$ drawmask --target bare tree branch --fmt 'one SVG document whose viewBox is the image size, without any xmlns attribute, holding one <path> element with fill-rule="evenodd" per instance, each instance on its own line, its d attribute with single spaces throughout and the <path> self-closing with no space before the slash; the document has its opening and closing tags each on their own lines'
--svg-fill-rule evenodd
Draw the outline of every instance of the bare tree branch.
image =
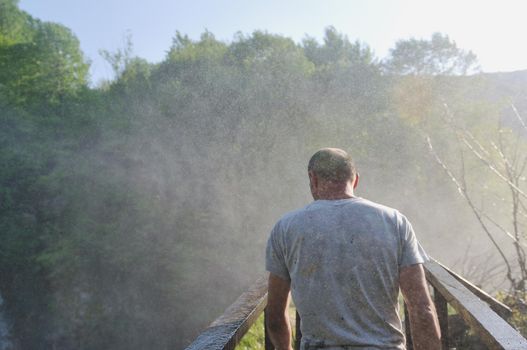
<svg viewBox="0 0 527 350">
<path fill-rule="evenodd" d="M 511 103 L 511 107 L 515 115 L 526 132 L 527 130 L 527 123 L 525 122 L 520 114 L 514 104 Z"/>
<path fill-rule="evenodd" d="M 511 238 L 513 242 L 518 243 L 527 248 L 527 244 L 522 242 L 519 242 L 517 238 L 516 239 L 512 233 L 511 233 L 487 214 L 482 211 L 479 211 L 481 216 L 485 218 L 492 223 L 504 233 L 509 237 Z"/>
<path fill-rule="evenodd" d="M 455 123 L 455 119 L 453 114 L 450 110 L 448 104 L 442 103 L 445 109 L 448 117 L 447 121 L 461 139 L 461 140 L 478 159 L 482 162 L 494 173 L 501 179 L 506 182 L 509 186 L 513 186 L 519 193 L 523 197 L 527 198 L 527 194 L 525 193 L 508 179 L 507 176 L 503 175 L 498 169 L 498 166 L 493 162 L 490 157 L 490 153 L 466 128 L 460 126 Z M 480 151 L 475 148 L 468 139 L 469 139 L 476 144 Z M 484 154 L 490 158 L 488 160 L 483 154 Z M 461 130 L 462 132 L 458 131 Z"/>
<path fill-rule="evenodd" d="M 518 193 L 519 194 L 524 197 L 527 198 L 527 194 L 526 194 L 519 188 L 513 183 L 504 175 L 497 170 L 495 166 L 494 166 L 488 161 L 476 150 L 474 148 L 466 139 L 463 139 L 463 143 L 471 150 L 474 155 L 486 165 L 493 172 L 510 186 L 515 189 Z"/>
<path fill-rule="evenodd" d="M 434 149 L 429 136 L 427 134 L 426 139 L 429 149 L 431 153 L 434 157 L 436 161 L 443 169 L 453 182 L 456 184 L 458 191 L 467 202 L 471 208 L 476 217 L 487 236 L 494 246 L 502 258 L 507 268 L 507 275 L 512 284 L 514 284 L 514 279 L 512 276 L 512 271 L 511 266 L 508 259 L 504 253 L 499 245 L 494 238 L 492 234 L 483 220 L 477 209 L 474 205 L 466 190 L 466 183 L 461 183 L 441 159 Z"/>
<path fill-rule="evenodd" d="M 490 143 L 499 155 L 500 157 L 506 165 L 511 167 L 513 166 L 506 156 L 504 154 L 502 150 L 502 148 L 501 141 L 499 147 L 494 143 L 496 142 L 491 141 Z"/>
<path fill-rule="evenodd" d="M 521 187 L 527 165 L 527 156 L 524 156 L 522 139 L 520 133 L 506 132 L 501 124 L 501 120 L 498 121 L 498 135 L 497 142 L 490 141 L 490 147 L 483 144 L 465 127 L 456 120 L 447 103 L 443 102 L 445 110 L 443 117 L 447 124 L 452 130 L 458 142 L 461 162 L 460 174 L 458 178 L 435 151 L 430 138 L 426 136 L 428 146 L 436 161 L 443 169 L 456 186 L 458 191 L 466 201 L 476 217 L 486 235 L 505 263 L 507 269 L 506 278 L 510 283 L 513 295 L 520 296 L 527 290 L 527 255 L 526 251 L 527 246 L 524 242 L 525 237 L 522 230 L 523 218 L 527 217 L 526 199 L 527 195 Z M 509 200 L 498 198 L 503 204 L 511 205 L 511 221 L 512 231 L 510 231 L 497 220 L 485 211 L 483 198 L 479 209 L 469 192 L 465 176 L 467 172 L 463 150 L 465 146 L 471 155 L 507 185 L 511 195 Z M 503 233 L 512 240 L 515 253 L 514 257 L 508 258 L 496 240 L 493 233 L 497 229 Z M 527 131 L 527 124 L 520 115 L 515 106 L 510 105 L 523 128 Z M 494 226 L 492 232 L 489 223 Z M 510 134 L 511 138 L 503 139 Z M 514 262 L 514 270 L 511 263 Z"/>
</svg>

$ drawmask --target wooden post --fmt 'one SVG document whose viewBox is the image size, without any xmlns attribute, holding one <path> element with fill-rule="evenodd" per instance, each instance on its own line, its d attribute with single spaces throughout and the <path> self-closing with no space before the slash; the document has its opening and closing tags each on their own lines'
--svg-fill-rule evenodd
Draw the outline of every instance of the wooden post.
<svg viewBox="0 0 527 350">
<path fill-rule="evenodd" d="M 297 310 L 296 314 L 295 327 L 295 350 L 300 350 L 300 346 L 302 337 L 301 328 L 300 330 L 301 319 L 299 314 Z"/>
<path fill-rule="evenodd" d="M 448 317 L 448 305 L 446 300 L 443 296 L 438 289 L 434 288 L 434 302 L 438 317 L 441 333 L 442 350 L 449 350 L 449 346 Z"/>
<path fill-rule="evenodd" d="M 408 309 L 406 303 L 403 304 L 404 314 L 405 333 L 406 341 L 406 349 L 409 350 L 413 350 L 413 343 L 411 334 L 411 330 L 409 314 Z"/>
<path fill-rule="evenodd" d="M 264 309 L 264 326 L 265 346 L 265 350 L 274 350 L 274 347 L 269 337 L 267 325 L 267 309 L 268 308 Z"/>
</svg>

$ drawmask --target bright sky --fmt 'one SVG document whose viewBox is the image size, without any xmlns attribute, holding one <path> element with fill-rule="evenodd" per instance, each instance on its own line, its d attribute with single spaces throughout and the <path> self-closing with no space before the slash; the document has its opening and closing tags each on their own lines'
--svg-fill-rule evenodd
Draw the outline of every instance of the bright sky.
<svg viewBox="0 0 527 350">
<path fill-rule="evenodd" d="M 527 4 L 526 0 L 442 0 L 438 1 L 422 0 L 218 0 L 115 0 L 93 1 L 67 0 L 21 0 L 19 4 L 22 9 L 41 20 L 59 22 L 70 28 L 80 40 L 82 50 L 92 63 L 91 76 L 94 83 L 111 77 L 111 70 L 98 53 L 99 49 L 113 50 L 124 47 L 124 39 L 127 32 L 131 33 L 135 54 L 152 62 L 160 62 L 171 45 L 171 40 L 177 30 L 195 39 L 207 28 L 219 39 L 229 41 L 237 31 L 248 33 L 258 29 L 291 37 L 298 43 L 306 34 L 321 39 L 325 27 L 331 25 L 354 41 L 357 39 L 370 45 L 379 58 L 385 57 L 398 39 L 415 38 L 428 38 L 436 31 L 449 35 L 461 48 L 472 50 L 478 57 L 483 70 L 487 72 L 520 70 L 527 69 L 527 48 L 525 44 Z"/>
</svg>

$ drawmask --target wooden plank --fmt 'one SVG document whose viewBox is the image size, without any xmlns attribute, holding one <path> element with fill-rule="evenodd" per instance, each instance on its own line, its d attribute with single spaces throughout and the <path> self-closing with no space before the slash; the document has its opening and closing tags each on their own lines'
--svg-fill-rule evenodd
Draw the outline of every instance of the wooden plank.
<svg viewBox="0 0 527 350">
<path fill-rule="evenodd" d="M 222 315 L 218 318 L 206 329 L 201 333 L 195 341 L 186 348 L 186 350 L 233 350 L 237 344 L 263 311 L 267 303 L 267 276 L 260 278 L 230 306 L 225 311 Z"/>
<path fill-rule="evenodd" d="M 441 332 L 441 340 L 442 346 L 440 347 L 444 350 L 449 350 L 449 340 L 448 317 L 448 305 L 446 300 L 443 296 L 438 289 L 434 288 L 434 302 L 436 310 L 438 317 L 439 324 Z"/>
<path fill-rule="evenodd" d="M 434 261 L 442 267 L 474 294 L 479 298 L 489 304 L 490 307 L 499 315 L 504 319 L 508 319 L 512 314 L 512 310 L 508 306 L 501 302 L 496 299 L 472 283 L 448 268 L 446 266 L 435 260 Z"/>
<path fill-rule="evenodd" d="M 527 340 L 523 337 L 503 319 L 498 315 L 485 303 L 479 299 L 435 261 L 430 261 L 424 264 L 428 281 L 440 292 L 449 304 L 453 306 L 462 317 L 482 339 L 490 349 L 508 349 L 512 350 L 523 349 L 527 349 Z"/>
</svg>

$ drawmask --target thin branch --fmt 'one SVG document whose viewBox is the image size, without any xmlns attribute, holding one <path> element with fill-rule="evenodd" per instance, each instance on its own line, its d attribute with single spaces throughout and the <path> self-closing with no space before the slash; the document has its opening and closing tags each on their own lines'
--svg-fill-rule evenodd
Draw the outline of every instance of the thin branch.
<svg viewBox="0 0 527 350">
<path fill-rule="evenodd" d="M 499 147 L 494 143 L 496 142 L 491 141 L 490 143 L 499 155 L 500 157 L 507 166 L 512 168 L 513 166 L 508 159 L 504 154 L 502 150 L 503 146 L 502 147 L 501 141 Z"/>
<path fill-rule="evenodd" d="M 504 175 L 497 169 L 497 165 L 493 164 L 492 160 L 487 159 L 482 155 L 484 154 L 490 157 L 490 152 L 483 147 L 472 134 L 466 128 L 456 125 L 455 120 L 453 114 L 450 110 L 448 104 L 443 102 L 443 105 L 446 111 L 448 117 L 447 121 L 461 139 L 462 141 L 477 158 L 481 161 L 493 172 L 501 179 L 511 186 L 517 190 L 519 194 L 526 198 L 527 198 L 527 194 L 525 193 L 514 184 Z M 469 139 L 476 144 L 480 151 L 476 150 L 476 148 L 467 140 Z M 458 131 L 462 130 L 463 132 Z"/>
<path fill-rule="evenodd" d="M 518 243 L 527 248 L 527 244 L 520 242 L 519 241 L 516 237 L 506 229 L 493 219 L 487 214 L 481 211 L 479 211 L 482 216 L 492 223 L 504 233 L 509 237 L 511 238 L 513 242 Z"/>
<path fill-rule="evenodd" d="M 516 133 L 516 140 L 514 148 L 514 152 L 513 161 L 514 167 L 515 169 L 517 164 L 518 158 L 518 154 L 520 143 L 520 137 L 521 137 L 520 133 Z"/>
<path fill-rule="evenodd" d="M 450 109 L 447 103 L 443 102 L 443 105 L 449 118 L 446 120 L 453 129 L 456 134 L 460 134 L 460 130 L 462 130 L 465 135 L 478 146 L 479 149 L 489 157 L 491 156 L 490 152 L 477 140 L 471 132 L 464 127 L 456 123 L 455 122 L 455 118 L 453 113 Z"/>
<path fill-rule="evenodd" d="M 467 202 L 471 208 L 476 217 L 484 231 L 502 258 L 506 265 L 507 269 L 507 275 L 509 280 L 514 286 L 514 279 L 512 276 L 512 270 L 509 262 L 506 256 L 492 235 L 486 224 L 484 222 L 477 209 L 470 198 L 466 189 L 466 184 L 463 177 L 463 183 L 459 182 L 455 176 L 441 159 L 433 147 L 430 137 L 426 134 L 426 140 L 430 151 L 434 157 L 436 161 L 443 169 L 453 182 L 456 184 L 458 191 Z M 464 166 L 464 159 L 463 164 Z"/>
<path fill-rule="evenodd" d="M 514 104 L 511 103 L 511 107 L 515 115 L 526 132 L 527 130 L 527 123 L 525 122 L 520 114 L 516 108 Z"/>
<path fill-rule="evenodd" d="M 439 157 L 435 151 L 433 147 L 429 136 L 427 135 L 426 134 L 426 139 L 429 148 L 436 161 L 443 169 L 447 174 L 449 177 L 455 184 L 460 195 L 466 199 L 465 190 L 461 184 L 456 178 L 455 176 Z"/>
<path fill-rule="evenodd" d="M 524 197 L 527 198 L 527 194 L 526 194 L 506 177 L 497 170 L 495 166 L 494 166 L 488 161 L 476 150 L 474 148 L 466 139 L 463 139 L 463 143 L 470 149 L 475 156 L 479 159 L 493 172 L 510 186 L 515 189 L 518 193 L 519 194 Z"/>
</svg>

